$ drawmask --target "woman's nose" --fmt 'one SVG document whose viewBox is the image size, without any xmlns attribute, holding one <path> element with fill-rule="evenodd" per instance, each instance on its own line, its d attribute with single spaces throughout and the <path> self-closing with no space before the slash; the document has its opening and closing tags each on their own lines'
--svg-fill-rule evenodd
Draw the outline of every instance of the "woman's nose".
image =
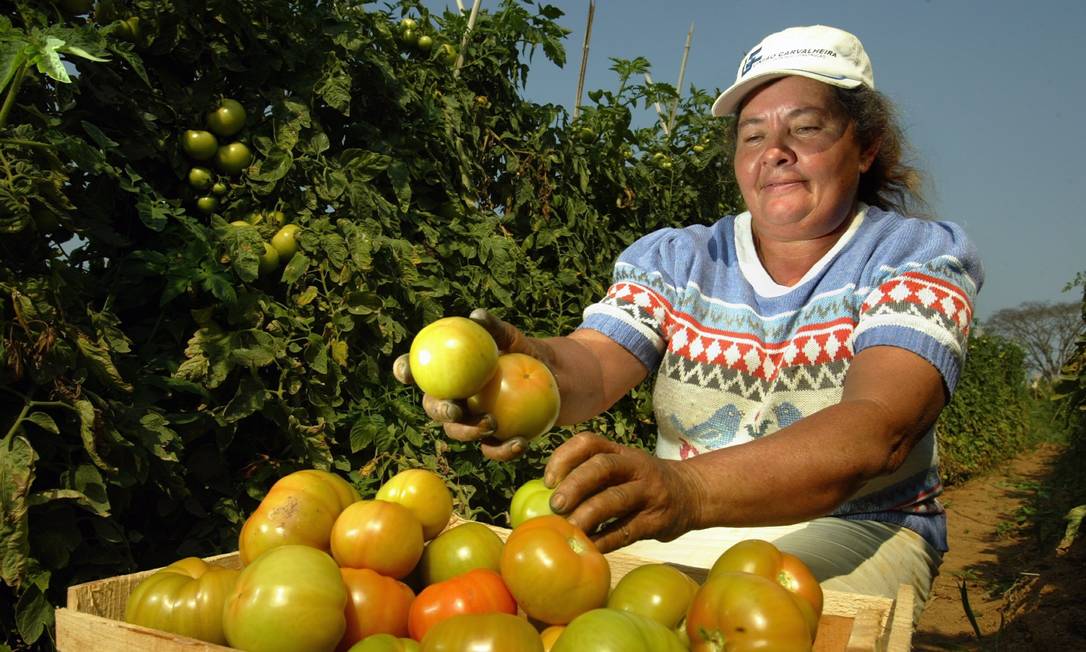
<svg viewBox="0 0 1086 652">
<path fill-rule="evenodd" d="M 794 151 L 787 142 L 785 138 L 779 135 L 769 135 L 763 151 L 762 160 L 763 165 L 777 166 L 791 164 L 797 159 Z"/>
</svg>

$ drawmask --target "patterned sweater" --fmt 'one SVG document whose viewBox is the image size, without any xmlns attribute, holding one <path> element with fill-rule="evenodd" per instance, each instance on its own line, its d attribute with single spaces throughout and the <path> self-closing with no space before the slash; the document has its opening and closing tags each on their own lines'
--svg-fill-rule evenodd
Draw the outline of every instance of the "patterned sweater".
<svg viewBox="0 0 1086 652">
<path fill-rule="evenodd" d="M 655 374 L 654 405 L 658 435 L 656 455 L 676 460 L 763 437 L 840 400 L 845 374 L 854 355 L 869 346 L 892 345 L 912 351 L 935 365 L 952 393 L 963 367 L 974 299 L 984 277 L 977 254 L 961 229 L 952 223 L 920 220 L 863 205 L 844 236 L 794 287 L 777 285 L 763 268 L 754 248 L 749 212 L 710 224 L 659 230 L 638 240 L 618 258 L 608 296 L 585 310 L 582 327 L 598 330 L 630 350 Z M 934 427 L 915 447 L 896 473 L 872 480 L 832 513 L 838 517 L 896 522 L 921 533 L 937 550 L 946 551 L 945 515 L 936 497 L 942 492 Z"/>
</svg>

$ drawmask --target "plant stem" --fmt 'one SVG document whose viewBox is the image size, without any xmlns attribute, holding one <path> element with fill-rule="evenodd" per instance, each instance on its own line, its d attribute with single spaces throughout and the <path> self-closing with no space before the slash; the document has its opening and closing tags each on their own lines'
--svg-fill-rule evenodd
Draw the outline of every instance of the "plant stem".
<svg viewBox="0 0 1086 652">
<path fill-rule="evenodd" d="M 7 119 L 14 104 L 15 98 L 27 73 L 28 65 L 25 59 L 19 66 L 14 77 L 10 87 L 9 87 L 2 107 L 0 107 L 0 130 L 6 125 Z"/>
</svg>

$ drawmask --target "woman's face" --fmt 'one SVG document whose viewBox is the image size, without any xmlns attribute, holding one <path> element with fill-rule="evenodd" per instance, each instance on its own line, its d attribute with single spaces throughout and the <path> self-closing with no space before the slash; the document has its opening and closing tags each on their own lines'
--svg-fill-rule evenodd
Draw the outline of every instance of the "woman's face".
<svg viewBox="0 0 1086 652">
<path fill-rule="evenodd" d="M 808 240 L 826 236 L 841 228 L 851 214 L 861 173 L 870 167 L 877 148 L 864 153 L 856 139 L 854 125 L 837 102 L 831 86 L 805 77 L 791 76 L 772 81 L 752 92 L 739 114 L 735 163 L 736 177 L 746 204 L 752 215 L 755 232 L 759 237 L 789 241 Z"/>
</svg>

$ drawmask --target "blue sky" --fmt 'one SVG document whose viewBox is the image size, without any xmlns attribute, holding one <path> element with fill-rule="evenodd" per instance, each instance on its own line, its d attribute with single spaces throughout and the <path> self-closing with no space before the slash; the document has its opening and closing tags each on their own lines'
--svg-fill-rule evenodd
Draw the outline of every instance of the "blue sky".
<svg viewBox="0 0 1086 652">
<path fill-rule="evenodd" d="M 849 30 L 862 40 L 872 60 L 876 86 L 896 102 L 919 166 L 928 174 L 927 195 L 935 216 L 961 224 L 976 244 L 986 268 L 986 280 L 976 305 L 979 319 L 1026 301 L 1080 301 L 1081 289 L 1063 292 L 1065 285 L 1086 268 L 1086 212 L 1080 199 L 1086 188 L 1086 0 L 738 0 L 730 2 L 703 0 L 597 0 L 585 89 L 616 87 L 610 58 L 647 57 L 655 81 L 676 84 L 687 30 L 695 25 L 684 84 L 710 91 L 730 85 L 741 56 L 765 35 L 788 26 L 821 23 Z M 528 99 L 573 107 L 589 0 L 550 0 L 567 14 L 559 22 L 572 31 L 566 42 L 568 63 L 561 70 L 536 53 L 526 91 Z M 430 8 L 455 7 L 455 1 L 427 0 Z M 499 0 L 482 0 L 482 9 L 496 9 Z M 642 119 L 655 119 L 650 108 Z"/>
</svg>

